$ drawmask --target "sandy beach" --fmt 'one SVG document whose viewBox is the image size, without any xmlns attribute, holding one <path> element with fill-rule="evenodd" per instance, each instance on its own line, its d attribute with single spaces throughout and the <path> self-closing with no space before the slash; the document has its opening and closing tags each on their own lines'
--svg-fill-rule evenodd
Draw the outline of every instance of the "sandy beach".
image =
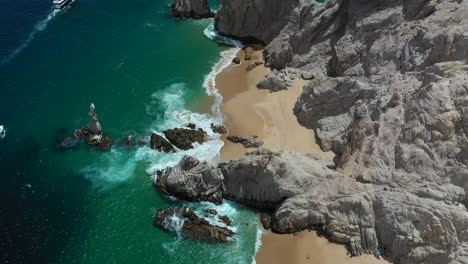
<svg viewBox="0 0 468 264">
<path fill-rule="evenodd" d="M 241 144 L 235 144 L 225 139 L 228 135 L 235 136 L 256 137 L 264 142 L 264 146 L 273 149 L 280 149 L 294 151 L 305 154 L 310 153 L 319 155 L 327 159 L 333 159 L 334 155 L 332 152 L 323 152 L 315 141 L 314 132 L 299 125 L 293 113 L 294 104 L 299 96 L 306 81 L 297 79 L 292 87 L 287 90 L 271 93 L 267 90 L 258 89 L 257 85 L 271 70 L 262 65 L 255 67 L 252 71 L 247 71 L 248 65 L 258 60 L 264 60 L 261 51 L 253 52 L 251 60 L 243 60 L 245 54 L 241 49 L 237 56 L 242 59 L 242 63 L 238 65 L 232 64 L 216 76 L 216 86 L 223 97 L 223 102 L 221 109 L 225 118 L 225 125 L 229 132 L 223 139 L 225 144 L 221 151 L 221 160 L 227 160 L 242 156 L 246 152 L 253 150 L 244 148 Z M 324 238 L 318 237 L 315 232 L 305 231 L 297 235 L 280 235 L 266 232 L 262 237 L 261 247 L 257 253 L 256 262 L 260 264 L 265 263 L 315 263 L 328 264 L 347 263 L 351 264 L 358 263 L 366 264 L 389 263 L 371 256 L 363 256 L 350 258 L 344 246 L 330 243 Z"/>
</svg>

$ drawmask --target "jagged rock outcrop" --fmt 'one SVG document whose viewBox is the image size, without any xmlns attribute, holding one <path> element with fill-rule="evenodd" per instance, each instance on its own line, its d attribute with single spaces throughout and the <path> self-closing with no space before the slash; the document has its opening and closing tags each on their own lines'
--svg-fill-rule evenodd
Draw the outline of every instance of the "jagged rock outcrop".
<svg viewBox="0 0 468 264">
<path fill-rule="evenodd" d="M 198 19 L 214 17 L 214 13 L 211 10 L 208 0 L 175 0 L 171 5 L 172 15 L 177 18 L 184 19 L 191 18 Z"/>
<path fill-rule="evenodd" d="M 218 164 L 223 173 L 225 189 L 224 197 L 259 208 L 274 210 L 271 227 L 275 232 L 290 233 L 310 228 L 321 229 L 331 240 L 348 245 L 352 254 L 374 253 L 377 248 L 383 249 L 390 260 L 400 263 L 468 263 L 468 213 L 466 208 L 468 185 L 468 118 L 468 1 L 464 0 L 330 0 L 320 4 L 315 1 L 243 0 L 225 0 L 222 4 L 215 20 L 217 29 L 220 33 L 246 41 L 255 41 L 267 44 L 264 52 L 266 65 L 274 69 L 258 87 L 276 91 L 288 88 L 296 77 L 315 77 L 305 87 L 294 108 L 298 121 L 307 128 L 313 129 L 322 149 L 337 154 L 333 164 L 307 156 L 285 152 L 276 153 L 260 150 L 242 158 Z"/>
<path fill-rule="evenodd" d="M 104 134 L 103 135 L 101 124 L 100 124 L 96 113 L 94 104 L 91 102 L 89 113 L 90 120 L 89 125 L 77 130 L 70 136 L 66 135 L 60 135 L 56 146 L 57 149 L 62 151 L 77 148 L 80 143 L 84 141 L 89 145 L 98 149 L 103 150 L 109 150 L 112 146 L 113 142 L 111 138 Z"/>
<path fill-rule="evenodd" d="M 286 151 L 276 152 L 265 149 L 260 149 L 234 160 L 220 163 L 217 168 L 205 166 L 203 174 L 221 169 L 224 180 L 225 189 L 223 193 L 224 198 L 261 209 L 273 210 L 271 230 L 278 233 L 293 233 L 307 229 L 316 229 L 325 234 L 331 241 L 346 244 L 354 256 L 365 253 L 372 254 L 378 249 L 382 249 L 388 258 L 399 263 L 468 263 L 466 249 L 468 245 L 468 213 L 463 205 L 454 201 L 440 200 L 414 194 L 405 189 L 384 185 L 362 183 L 335 170 L 333 162 L 324 160 L 314 155 L 305 155 Z"/>
<path fill-rule="evenodd" d="M 102 129 L 101 124 L 100 124 L 96 113 L 95 106 L 93 103 L 91 103 L 89 112 L 90 122 L 87 127 L 90 133 L 97 135 L 102 134 Z"/>
<path fill-rule="evenodd" d="M 268 43 L 276 37 L 281 29 L 288 23 L 288 20 L 294 8 L 300 0 L 259 0 L 255 1 L 249 0 L 222 0 L 220 7 L 215 17 L 215 28 L 220 34 L 237 38 L 250 43 Z"/>
<path fill-rule="evenodd" d="M 152 133 L 150 139 L 150 148 L 153 149 L 168 153 L 173 152 L 175 152 L 175 150 L 171 143 L 161 136 L 155 133 Z"/>
<path fill-rule="evenodd" d="M 218 204 L 222 203 L 222 194 L 224 190 L 223 177 L 220 169 L 216 169 L 211 165 L 205 162 L 201 162 L 189 156 L 184 156 L 178 164 L 159 173 L 157 177 L 156 186 L 161 192 L 186 200 L 195 202 L 204 201 L 209 201 Z"/>
<path fill-rule="evenodd" d="M 163 132 L 165 136 L 172 144 L 178 148 L 183 150 L 187 150 L 193 148 L 193 143 L 197 142 L 198 143 L 203 143 L 207 140 L 207 136 L 205 132 L 201 129 L 196 130 L 192 129 L 178 128 L 173 128 L 175 129 L 170 129 Z"/>
<path fill-rule="evenodd" d="M 163 210 L 157 212 L 153 219 L 153 224 L 158 227 L 168 231 L 176 232 L 180 233 L 183 237 L 209 243 L 219 243 L 228 242 L 235 234 L 233 231 L 226 227 L 214 225 L 209 222 L 205 219 L 198 216 L 196 214 L 192 209 L 185 207 L 178 208 L 170 208 Z M 184 222 L 181 225 L 180 221 Z M 227 218 L 229 222 L 231 220 Z"/>
<path fill-rule="evenodd" d="M 265 143 L 262 141 L 258 140 L 254 138 L 250 138 L 238 136 L 228 136 L 227 139 L 232 142 L 241 144 L 246 148 L 257 148 L 263 145 Z"/>
</svg>

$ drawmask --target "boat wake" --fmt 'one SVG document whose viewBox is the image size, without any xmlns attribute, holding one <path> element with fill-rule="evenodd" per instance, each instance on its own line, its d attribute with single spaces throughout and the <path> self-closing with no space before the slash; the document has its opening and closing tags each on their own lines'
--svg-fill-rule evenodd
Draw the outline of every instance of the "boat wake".
<svg viewBox="0 0 468 264">
<path fill-rule="evenodd" d="M 28 35 L 27 39 L 18 47 L 12 52 L 1 60 L 0 62 L 0 66 L 2 66 L 8 63 L 13 59 L 29 45 L 34 39 L 37 33 L 38 33 L 45 30 L 49 22 L 56 16 L 59 11 L 60 10 L 54 10 L 43 20 L 42 20 L 35 25 L 32 32 Z"/>
</svg>

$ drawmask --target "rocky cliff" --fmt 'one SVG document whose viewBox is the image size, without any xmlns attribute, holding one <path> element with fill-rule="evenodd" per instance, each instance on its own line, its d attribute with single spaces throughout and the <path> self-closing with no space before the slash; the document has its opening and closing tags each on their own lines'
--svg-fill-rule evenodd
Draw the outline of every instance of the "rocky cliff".
<svg viewBox="0 0 468 264">
<path fill-rule="evenodd" d="M 325 3 L 297 0 L 223 0 L 215 19 L 216 29 L 222 34 L 246 41 L 265 43 L 265 64 L 275 69 L 260 86 L 274 91 L 286 89 L 294 78 L 304 76 L 314 77 L 305 87 L 294 109 L 298 121 L 307 128 L 314 129 L 319 143 L 323 150 L 332 150 L 336 155 L 333 165 L 316 157 L 287 152 L 274 152 L 261 149 L 237 160 L 221 163 L 214 169 L 221 169 L 224 188 L 223 197 L 256 207 L 273 210 L 272 227 L 275 232 L 290 233 L 310 228 L 323 230 L 332 241 L 347 244 L 352 254 L 373 253 L 378 248 L 383 249 L 388 259 L 402 263 L 468 263 L 468 213 L 466 208 L 468 185 L 468 0 L 330 0 Z"/>
<path fill-rule="evenodd" d="M 208 0 L 175 0 L 171 5 L 172 15 L 177 18 L 184 19 L 189 18 L 200 19 L 205 18 L 209 18 L 214 16 L 214 14 L 211 10 Z"/>
</svg>

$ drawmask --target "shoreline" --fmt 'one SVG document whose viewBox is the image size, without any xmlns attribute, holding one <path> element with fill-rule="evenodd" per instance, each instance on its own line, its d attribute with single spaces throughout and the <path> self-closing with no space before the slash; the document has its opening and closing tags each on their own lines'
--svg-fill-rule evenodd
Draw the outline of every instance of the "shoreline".
<svg viewBox="0 0 468 264">
<path fill-rule="evenodd" d="M 219 107 L 228 133 L 221 137 L 224 143 L 220 155 L 221 162 L 242 156 L 247 152 L 254 150 L 245 148 L 240 144 L 235 144 L 227 140 L 227 136 L 233 136 L 256 137 L 264 142 L 266 148 L 294 151 L 306 154 L 314 154 L 326 159 L 334 159 L 334 152 L 323 152 L 315 141 L 314 131 L 301 126 L 297 121 L 293 113 L 293 107 L 302 90 L 303 85 L 308 81 L 296 79 L 293 86 L 287 90 L 271 93 L 267 90 L 258 89 L 255 85 L 271 71 L 262 64 L 247 72 L 247 66 L 258 60 L 264 61 L 262 51 L 255 51 L 251 54 L 252 60 L 244 60 L 245 54 L 243 50 L 236 49 L 237 56 L 242 62 L 238 65 L 231 63 L 232 57 L 224 68 L 216 74 L 213 84 L 219 94 L 222 103 Z M 351 258 L 343 245 L 334 244 L 310 231 L 303 231 L 296 235 L 289 234 L 283 235 L 275 234 L 265 230 L 261 235 L 255 258 L 257 264 L 268 263 L 320 263 L 325 264 L 346 263 L 353 264 L 364 263 L 369 264 L 388 263 L 371 255 L 367 255 Z"/>
</svg>

